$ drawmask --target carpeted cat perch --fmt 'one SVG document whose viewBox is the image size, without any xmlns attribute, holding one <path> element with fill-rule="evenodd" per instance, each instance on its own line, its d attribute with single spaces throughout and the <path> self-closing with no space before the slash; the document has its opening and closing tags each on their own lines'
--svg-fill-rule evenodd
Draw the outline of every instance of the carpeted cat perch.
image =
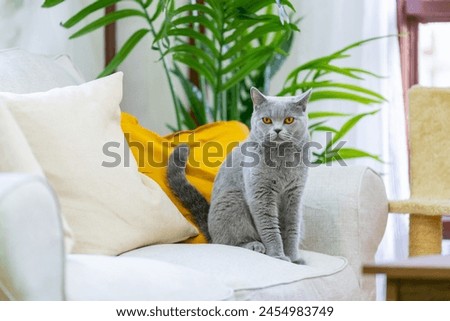
<svg viewBox="0 0 450 321">
<path fill-rule="evenodd" d="M 440 88 L 427 88 L 416 86 L 409 90 L 409 137 L 410 159 L 410 179 L 411 199 L 403 201 L 391 201 L 389 205 L 389 213 L 410 213 L 409 249 L 410 256 L 433 254 L 440 254 L 442 247 L 442 215 L 450 214 L 450 89 Z"/>
</svg>

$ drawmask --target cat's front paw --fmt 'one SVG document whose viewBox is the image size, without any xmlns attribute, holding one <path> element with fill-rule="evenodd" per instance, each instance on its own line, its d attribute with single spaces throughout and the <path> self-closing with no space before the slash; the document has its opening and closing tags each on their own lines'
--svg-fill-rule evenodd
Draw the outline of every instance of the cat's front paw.
<svg viewBox="0 0 450 321">
<path fill-rule="evenodd" d="M 300 251 L 296 248 L 289 248 L 285 250 L 286 255 L 290 258 L 292 263 L 304 265 L 305 263 L 305 261 L 301 258 L 300 253 Z"/>
<path fill-rule="evenodd" d="M 282 255 L 280 256 L 273 256 L 274 258 L 289 262 L 291 262 L 291 260 L 288 256 Z"/>
<path fill-rule="evenodd" d="M 297 264 L 301 265 L 305 265 L 306 264 L 304 260 L 302 258 L 298 257 L 296 258 L 291 260 L 291 262 Z"/>
<path fill-rule="evenodd" d="M 241 246 L 248 249 L 259 253 L 264 254 L 266 253 L 266 249 L 264 245 L 261 242 L 255 241 L 251 242 L 250 242 L 243 245 Z"/>
</svg>

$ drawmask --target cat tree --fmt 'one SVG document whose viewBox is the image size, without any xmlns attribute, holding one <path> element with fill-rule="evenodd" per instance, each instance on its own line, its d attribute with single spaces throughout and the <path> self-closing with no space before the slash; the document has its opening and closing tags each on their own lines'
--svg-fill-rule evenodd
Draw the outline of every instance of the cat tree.
<svg viewBox="0 0 450 321">
<path fill-rule="evenodd" d="M 389 208 L 389 213 L 410 213 L 409 243 L 409 255 L 413 256 L 433 254 L 440 254 L 442 250 L 442 215 L 450 215 L 450 88 L 429 88 L 414 86 L 409 90 L 409 140 L 410 162 L 410 179 L 411 199 L 403 201 L 390 201 Z"/>
</svg>

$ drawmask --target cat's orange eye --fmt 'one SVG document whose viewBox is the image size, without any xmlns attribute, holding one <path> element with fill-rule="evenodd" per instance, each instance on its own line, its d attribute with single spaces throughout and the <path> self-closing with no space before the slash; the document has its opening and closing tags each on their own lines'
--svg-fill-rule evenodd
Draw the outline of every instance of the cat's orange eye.
<svg viewBox="0 0 450 321">
<path fill-rule="evenodd" d="M 284 119 L 284 123 L 287 124 L 292 124 L 294 121 L 295 120 L 294 117 L 288 117 Z"/>
<path fill-rule="evenodd" d="M 267 117 L 263 117 L 262 119 L 263 123 L 268 124 L 272 124 L 272 122 L 271 118 Z"/>
</svg>

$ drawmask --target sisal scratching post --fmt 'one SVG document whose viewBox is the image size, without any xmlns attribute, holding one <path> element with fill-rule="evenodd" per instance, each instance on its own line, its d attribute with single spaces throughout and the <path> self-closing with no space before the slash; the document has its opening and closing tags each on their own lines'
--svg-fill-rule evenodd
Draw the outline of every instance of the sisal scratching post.
<svg viewBox="0 0 450 321">
<path fill-rule="evenodd" d="M 410 217 L 409 242 L 409 255 L 414 256 L 436 254 L 440 254 L 442 249 L 442 223 L 441 216 L 430 216 L 411 214 Z"/>
<path fill-rule="evenodd" d="M 419 201 L 412 205 L 417 208 L 422 208 L 423 211 L 410 211 L 415 214 L 410 215 L 410 256 L 437 254 L 441 253 L 442 241 L 442 216 L 446 212 L 436 213 L 438 209 L 445 211 L 450 200 L 450 164 L 448 160 L 450 153 L 450 89 L 438 88 L 427 88 L 416 86 L 409 90 L 409 135 L 410 157 L 410 182 L 412 199 L 420 199 L 426 201 Z"/>
</svg>

